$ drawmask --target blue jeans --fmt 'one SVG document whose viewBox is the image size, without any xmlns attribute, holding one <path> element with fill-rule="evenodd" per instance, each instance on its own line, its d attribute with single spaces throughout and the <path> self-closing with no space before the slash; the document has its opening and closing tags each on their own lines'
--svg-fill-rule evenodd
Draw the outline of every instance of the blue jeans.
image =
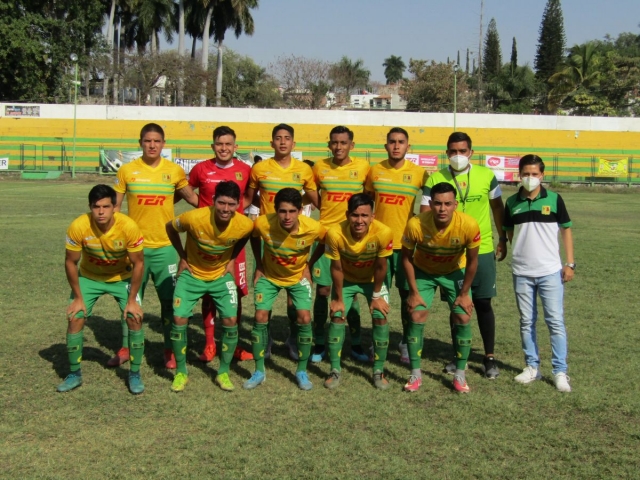
<svg viewBox="0 0 640 480">
<path fill-rule="evenodd" d="M 536 323 L 538 314 L 536 300 L 536 296 L 539 295 L 543 306 L 544 318 L 549 330 L 552 354 L 552 371 L 554 375 L 560 372 L 567 372 L 567 339 L 563 315 L 563 286 L 561 271 L 557 273 L 541 277 L 530 277 L 513 275 L 513 281 L 516 300 L 520 316 L 520 327 L 522 344 L 526 365 L 539 368 L 540 361 L 536 335 Z"/>
</svg>

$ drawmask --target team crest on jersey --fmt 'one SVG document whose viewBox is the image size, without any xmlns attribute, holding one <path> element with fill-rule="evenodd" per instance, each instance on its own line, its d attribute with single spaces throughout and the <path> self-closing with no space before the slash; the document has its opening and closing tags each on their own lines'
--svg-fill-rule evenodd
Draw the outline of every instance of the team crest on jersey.
<svg viewBox="0 0 640 480">
<path fill-rule="evenodd" d="M 368 251 L 375 251 L 377 247 L 376 242 L 368 242 L 366 245 L 367 252 Z"/>
<path fill-rule="evenodd" d="M 301 175 L 298 173 L 293 173 L 292 176 L 292 180 L 298 182 L 302 181 L 301 180 Z"/>
<path fill-rule="evenodd" d="M 411 174 L 404 174 L 403 177 L 403 182 L 406 183 L 411 183 L 412 181 L 413 175 Z"/>
<path fill-rule="evenodd" d="M 241 181 L 243 180 L 243 176 L 242 172 L 236 172 L 235 175 L 236 180 Z"/>
<path fill-rule="evenodd" d="M 263 301 L 263 294 L 261 293 L 256 293 L 255 295 L 255 299 L 256 303 L 262 303 Z"/>
<path fill-rule="evenodd" d="M 319 268 L 314 268 L 314 270 L 313 274 L 315 277 L 319 277 L 321 274 L 321 269 Z"/>
<path fill-rule="evenodd" d="M 118 250 L 122 250 L 124 247 L 124 242 L 121 240 L 115 240 L 114 239 L 113 244 L 114 249 Z"/>
<path fill-rule="evenodd" d="M 450 243 L 453 246 L 457 246 L 461 245 L 461 241 L 460 238 L 456 237 L 452 237 Z"/>
<path fill-rule="evenodd" d="M 458 183 L 460 187 L 460 189 L 465 189 L 467 186 L 468 185 L 466 181 L 462 180 L 458 182 Z"/>
<path fill-rule="evenodd" d="M 551 210 L 550 206 L 546 205 L 547 206 L 542 206 L 542 207 L 541 211 L 542 215 L 550 215 L 551 211 Z"/>
<path fill-rule="evenodd" d="M 306 247 L 307 243 L 306 240 L 302 239 L 298 239 L 300 240 L 297 240 L 296 245 L 298 248 L 302 248 Z"/>
<path fill-rule="evenodd" d="M 171 174 L 162 173 L 162 181 L 166 183 L 170 183 L 171 181 Z"/>
<path fill-rule="evenodd" d="M 181 304 L 181 298 L 175 296 L 173 304 L 174 308 L 179 308 Z"/>
<path fill-rule="evenodd" d="M 356 170 L 350 170 L 349 173 L 349 178 L 352 179 L 358 179 L 358 171 Z"/>
<path fill-rule="evenodd" d="M 238 239 L 234 238 L 229 238 L 231 239 L 227 239 L 226 244 L 228 246 L 230 246 L 236 243 L 237 243 Z"/>
</svg>

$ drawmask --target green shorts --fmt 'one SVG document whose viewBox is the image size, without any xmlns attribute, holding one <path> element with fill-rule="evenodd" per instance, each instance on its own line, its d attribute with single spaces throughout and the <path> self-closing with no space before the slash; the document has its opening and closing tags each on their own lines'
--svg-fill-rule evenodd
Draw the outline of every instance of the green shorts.
<svg viewBox="0 0 640 480">
<path fill-rule="evenodd" d="M 174 316 L 185 318 L 191 317 L 194 306 L 198 300 L 206 294 L 210 294 L 219 313 L 219 317 L 223 319 L 237 317 L 237 306 L 238 302 L 237 287 L 231 274 L 227 274 L 215 280 L 207 281 L 198 279 L 192 276 L 189 272 L 185 270 L 179 275 L 175 290 L 173 300 L 173 304 Z"/>
<path fill-rule="evenodd" d="M 307 279 L 303 278 L 297 283 L 291 286 L 284 287 L 277 285 L 263 276 L 258 281 L 254 288 L 254 292 L 255 310 L 272 310 L 273 305 L 281 289 L 285 289 L 290 297 L 291 297 L 296 310 L 311 310 L 312 298 L 311 285 Z"/>
<path fill-rule="evenodd" d="M 84 277 L 80 276 L 79 279 L 80 290 L 87 310 L 87 317 L 91 316 L 93 307 L 98 299 L 105 294 L 110 295 L 116 300 L 119 305 L 122 314 L 128 300 L 130 288 L 130 279 L 113 282 L 103 282 L 97 281 Z M 75 318 L 83 318 L 84 315 L 82 311 L 76 314 Z M 136 297 L 136 303 L 142 304 L 139 293 Z M 69 304 L 74 298 L 73 293 L 70 294 Z"/>
<path fill-rule="evenodd" d="M 441 297 L 444 296 L 449 306 L 452 313 L 467 314 L 460 306 L 452 307 L 459 293 L 464 281 L 465 269 L 460 269 L 446 275 L 431 275 L 415 267 L 415 274 L 417 286 L 421 297 L 427 305 L 427 308 L 420 306 L 415 308 L 416 311 L 425 310 L 430 308 L 435 292 L 438 286 L 440 287 Z"/>
<path fill-rule="evenodd" d="M 401 250 L 393 250 L 393 254 L 388 257 L 388 268 L 385 282 L 390 288 L 394 276 L 396 280 L 396 287 L 401 290 L 408 290 L 409 288 L 402 262 L 402 255 Z"/>
<path fill-rule="evenodd" d="M 176 280 L 178 257 L 177 253 L 173 246 L 168 246 L 154 249 L 148 248 L 144 248 L 144 268 L 143 279 L 140 291 L 143 298 L 150 277 L 153 281 L 160 302 L 164 301 L 171 302 L 174 296 L 174 289 L 176 284 Z"/>
<path fill-rule="evenodd" d="M 369 306 L 371 306 L 373 293 L 374 283 L 360 284 L 362 283 L 352 283 L 345 280 L 343 283 L 343 301 L 346 313 L 349 311 L 357 294 L 362 294 L 366 299 Z M 389 291 L 384 283 L 380 291 L 381 297 L 389 304 Z M 383 313 L 376 309 L 375 308 L 372 314 L 372 318 L 377 319 L 384 319 L 385 317 Z M 333 289 L 331 297 L 335 299 L 335 293 Z M 336 315 L 340 317 L 342 315 Z"/>
<path fill-rule="evenodd" d="M 314 265 L 312 275 L 313 281 L 319 286 L 332 286 L 332 280 L 330 268 L 331 266 L 331 260 L 327 256 L 323 254 L 316 262 Z"/>
<path fill-rule="evenodd" d="M 471 290 L 473 294 L 474 298 L 485 299 L 496 297 L 497 293 L 496 288 L 496 258 L 494 252 L 490 252 L 478 255 L 478 265 L 476 273 L 471 285 Z"/>
</svg>

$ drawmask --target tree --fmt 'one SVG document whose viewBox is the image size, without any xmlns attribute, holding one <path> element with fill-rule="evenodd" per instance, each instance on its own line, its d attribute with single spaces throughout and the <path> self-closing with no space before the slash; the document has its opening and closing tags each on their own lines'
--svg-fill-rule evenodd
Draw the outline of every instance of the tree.
<svg viewBox="0 0 640 480">
<path fill-rule="evenodd" d="M 134 8 L 139 20 L 140 26 L 145 37 L 149 39 L 150 43 L 151 54 L 155 54 L 158 52 L 159 40 L 159 33 L 164 30 L 165 38 L 170 43 L 173 39 L 173 35 L 175 20 L 174 4 L 172 0 L 136 0 L 134 4 Z"/>
<path fill-rule="evenodd" d="M 410 59 L 408 69 L 413 78 L 403 81 L 401 92 L 401 96 L 407 100 L 407 111 L 440 112 L 453 112 L 454 94 L 454 72 L 452 63 L 438 63 L 434 61 L 418 60 Z M 471 98 L 466 85 L 467 75 L 459 70 L 457 84 L 457 111 L 469 111 L 471 103 Z"/>
<path fill-rule="evenodd" d="M 550 77 L 554 74 L 557 67 L 562 61 L 564 57 L 565 43 L 565 36 L 562 9 L 561 10 L 560 0 L 548 0 L 543 16 L 539 31 L 539 36 L 534 66 L 536 71 L 536 78 L 542 82 L 547 82 Z"/>
<path fill-rule="evenodd" d="M 510 61 L 512 75 L 515 72 L 518 66 L 516 37 L 513 37 L 512 44 L 511 58 Z"/>
<path fill-rule="evenodd" d="M 345 96 L 345 101 L 347 101 L 348 97 L 355 88 L 366 88 L 369 82 L 370 71 L 364 67 L 363 59 L 359 59 L 354 62 L 346 56 L 343 56 L 340 61 L 334 64 L 330 67 L 329 76 L 333 83 L 336 89 L 342 90 Z"/>
<path fill-rule="evenodd" d="M 499 75 L 486 84 L 485 97 L 490 102 L 492 111 L 504 113 L 513 113 L 524 114 L 533 112 L 534 101 L 539 89 L 539 83 L 536 81 L 534 73 L 528 65 L 512 67 L 512 63 L 507 63 L 502 68 Z"/>
<path fill-rule="evenodd" d="M 482 80 L 486 82 L 499 75 L 502 67 L 502 57 L 499 36 L 495 19 L 493 17 L 489 23 L 485 39 L 483 56 L 482 73 Z"/>
<path fill-rule="evenodd" d="M 398 83 L 403 77 L 404 71 L 406 70 L 406 66 L 401 57 L 392 55 L 385 59 L 382 65 L 385 67 L 384 73 L 386 80 L 386 85 Z"/>
<path fill-rule="evenodd" d="M 278 57 L 275 63 L 269 65 L 269 71 L 279 82 L 280 87 L 284 89 L 283 96 L 287 106 L 293 108 L 302 108 L 317 109 L 322 107 L 326 102 L 326 96 L 331 87 L 329 80 L 330 64 L 322 60 L 312 59 L 291 55 L 286 57 Z"/>
</svg>

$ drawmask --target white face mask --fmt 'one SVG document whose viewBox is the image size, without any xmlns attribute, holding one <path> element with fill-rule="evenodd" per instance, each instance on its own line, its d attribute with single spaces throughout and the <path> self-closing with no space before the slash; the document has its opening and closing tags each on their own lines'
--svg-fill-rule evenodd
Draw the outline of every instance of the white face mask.
<svg viewBox="0 0 640 480">
<path fill-rule="evenodd" d="M 449 158 L 450 164 L 450 165 L 454 170 L 459 171 L 466 169 L 469 164 L 469 158 L 463 155 L 455 155 Z"/>
<path fill-rule="evenodd" d="M 542 180 L 538 177 L 529 176 L 527 177 L 522 177 L 521 181 L 523 188 L 529 192 L 535 191 L 534 190 L 540 185 L 541 181 Z"/>
</svg>

